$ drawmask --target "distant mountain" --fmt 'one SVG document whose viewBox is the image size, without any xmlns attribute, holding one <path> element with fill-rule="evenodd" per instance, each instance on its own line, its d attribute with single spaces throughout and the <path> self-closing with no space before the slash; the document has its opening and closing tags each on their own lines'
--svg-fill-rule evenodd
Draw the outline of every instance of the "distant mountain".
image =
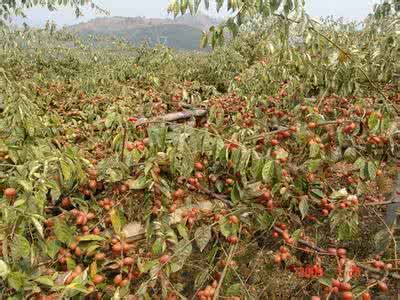
<svg viewBox="0 0 400 300">
<path fill-rule="evenodd" d="M 210 26 L 219 24 L 219 20 L 203 15 L 192 16 L 190 15 L 185 15 L 174 19 L 162 19 L 138 17 L 109 17 L 97 18 L 85 23 L 81 23 L 76 25 L 70 26 L 69 29 L 81 36 L 87 36 L 91 35 L 98 36 L 111 36 L 123 38 L 135 44 L 139 44 L 146 40 L 152 45 L 161 44 L 178 49 L 195 50 L 199 50 L 199 43 L 202 31 L 207 30 Z"/>
</svg>

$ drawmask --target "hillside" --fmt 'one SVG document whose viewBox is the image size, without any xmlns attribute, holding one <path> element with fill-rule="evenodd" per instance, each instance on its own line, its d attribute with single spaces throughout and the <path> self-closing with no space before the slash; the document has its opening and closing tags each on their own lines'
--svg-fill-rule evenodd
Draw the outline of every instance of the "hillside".
<svg viewBox="0 0 400 300">
<path fill-rule="evenodd" d="M 152 45 L 160 43 L 174 48 L 195 50 L 199 49 L 199 41 L 202 30 L 207 30 L 210 26 L 218 24 L 218 20 L 209 17 L 205 15 L 194 16 L 186 15 L 175 19 L 164 19 L 137 17 L 109 17 L 97 18 L 85 23 L 82 23 L 69 27 L 75 32 L 82 36 L 94 35 L 97 36 L 111 36 L 124 38 L 128 41 L 138 44 L 146 40 Z"/>
</svg>

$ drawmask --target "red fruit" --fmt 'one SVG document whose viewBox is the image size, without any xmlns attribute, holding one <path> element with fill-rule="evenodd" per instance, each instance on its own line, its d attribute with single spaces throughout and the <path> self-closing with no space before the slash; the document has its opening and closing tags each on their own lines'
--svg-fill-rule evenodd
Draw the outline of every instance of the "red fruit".
<svg viewBox="0 0 400 300">
<path fill-rule="evenodd" d="M 272 234 L 273 238 L 278 238 L 279 237 L 279 233 L 275 231 L 273 231 Z"/>
<path fill-rule="evenodd" d="M 291 255 L 289 253 L 285 252 L 286 253 L 282 253 L 281 256 L 280 254 L 282 261 L 285 261 L 291 257 Z"/>
<path fill-rule="evenodd" d="M 308 128 L 311 129 L 315 129 L 317 126 L 318 125 L 314 122 L 310 122 L 309 124 L 308 122 Z"/>
<path fill-rule="evenodd" d="M 193 186 L 197 186 L 198 184 L 198 180 L 196 178 L 192 178 L 192 177 L 188 179 L 189 184 L 191 184 Z"/>
<path fill-rule="evenodd" d="M 93 191 L 95 191 L 97 188 L 97 181 L 93 179 L 94 180 L 89 180 L 89 188 Z"/>
<path fill-rule="evenodd" d="M 198 180 L 202 180 L 204 177 L 204 176 L 201 172 L 197 172 L 196 171 L 195 176 Z"/>
<path fill-rule="evenodd" d="M 288 249 L 286 247 L 282 246 L 281 246 L 279 250 L 281 254 L 282 253 L 287 253 L 288 251 Z"/>
<path fill-rule="evenodd" d="M 230 244 L 234 244 L 238 243 L 239 240 L 238 237 L 234 236 L 229 236 L 227 239 L 227 240 Z"/>
<path fill-rule="evenodd" d="M 175 191 L 173 195 L 174 199 L 179 199 L 183 198 L 185 194 L 184 190 L 180 189 L 179 189 Z"/>
<path fill-rule="evenodd" d="M 122 249 L 122 247 L 120 243 L 118 243 L 112 246 L 112 251 L 116 253 L 120 253 Z"/>
<path fill-rule="evenodd" d="M 385 293 L 388 291 L 388 287 L 386 283 L 381 281 L 378 282 L 378 287 L 380 290 L 381 291 Z"/>
<path fill-rule="evenodd" d="M 123 287 L 128 285 L 129 284 L 129 280 L 127 279 L 126 279 L 122 280 L 122 282 L 120 283 L 120 287 Z"/>
<path fill-rule="evenodd" d="M 77 247 L 77 243 L 71 243 L 69 247 L 73 252 Z"/>
<path fill-rule="evenodd" d="M 346 253 L 347 253 L 346 249 L 341 248 L 340 247 L 337 251 L 338 256 L 341 257 L 346 257 Z"/>
<path fill-rule="evenodd" d="M 16 189 L 14 188 L 8 188 L 4 190 L 4 195 L 7 199 L 11 200 L 15 198 L 17 193 Z"/>
<path fill-rule="evenodd" d="M 198 170 L 198 171 L 203 170 L 203 164 L 200 162 L 196 162 L 194 165 L 195 169 Z"/>
<path fill-rule="evenodd" d="M 134 258 L 130 257 L 125 257 L 122 262 L 123 262 L 123 265 L 131 266 L 134 262 L 135 261 Z"/>
<path fill-rule="evenodd" d="M 239 220 L 237 216 L 233 215 L 232 215 L 230 216 L 229 217 L 229 223 L 234 224 L 238 224 L 239 222 Z"/>
<path fill-rule="evenodd" d="M 85 216 L 82 214 L 80 214 L 76 220 L 76 224 L 79 225 L 83 225 L 85 220 Z"/>
<path fill-rule="evenodd" d="M 93 213 L 91 212 L 86 215 L 87 219 L 88 220 L 92 220 L 96 218 L 96 215 Z"/>
<path fill-rule="evenodd" d="M 102 252 L 98 253 L 95 255 L 95 259 L 98 260 L 104 260 L 106 258 L 106 254 L 104 253 L 100 253 Z"/>
<path fill-rule="evenodd" d="M 340 282 L 339 280 L 333 279 L 332 282 L 332 287 L 336 287 L 339 288 L 341 283 Z"/>
<path fill-rule="evenodd" d="M 353 294 L 350 292 L 347 291 L 342 294 L 342 299 L 345 300 L 353 300 L 354 298 L 353 299 Z"/>
<path fill-rule="evenodd" d="M 285 230 L 282 234 L 282 236 L 284 240 L 288 240 L 290 237 L 288 232 L 286 231 Z"/>
<path fill-rule="evenodd" d="M 119 187 L 119 192 L 123 194 L 124 192 L 125 194 L 128 190 L 128 186 L 124 184 L 121 184 Z"/>
<path fill-rule="evenodd" d="M 71 205 L 71 201 L 69 197 L 64 197 L 61 202 L 61 206 L 64 208 L 66 208 L 70 206 Z"/>
<path fill-rule="evenodd" d="M 322 215 L 324 216 L 328 216 L 329 214 L 329 210 L 325 209 L 322 210 Z"/>
<path fill-rule="evenodd" d="M 267 191 L 263 193 L 262 198 L 266 201 L 270 200 L 272 196 L 271 197 L 271 192 L 269 191 Z"/>
<path fill-rule="evenodd" d="M 116 285 L 120 285 L 120 284 L 122 281 L 122 276 L 123 275 L 119 274 L 115 276 L 113 282 L 114 280 L 114 284 Z"/>
<path fill-rule="evenodd" d="M 126 143 L 126 147 L 129 152 L 133 151 L 134 147 L 134 145 L 132 143 L 128 142 Z"/>
<path fill-rule="evenodd" d="M 82 251 L 78 246 L 75 250 L 75 254 L 78 258 L 79 257 L 82 255 Z"/>
<path fill-rule="evenodd" d="M 97 176 L 97 171 L 94 169 L 89 169 L 87 170 L 87 174 L 88 174 L 90 178 L 95 179 Z"/>
<path fill-rule="evenodd" d="M 333 255 L 337 255 L 337 250 L 334 248 L 328 248 L 327 250 L 329 251 L 327 252 Z"/>
<path fill-rule="evenodd" d="M 282 230 L 286 230 L 287 229 L 287 225 L 282 223 L 283 224 L 276 225 L 279 226 Z"/>
<path fill-rule="evenodd" d="M 290 239 L 286 239 L 285 242 L 290 245 L 293 245 L 294 243 L 294 239 L 292 238 L 288 238 Z"/>
<path fill-rule="evenodd" d="M 272 139 L 270 143 L 271 143 L 271 146 L 277 146 L 279 143 L 279 141 L 275 139 Z"/>
<path fill-rule="evenodd" d="M 129 116 L 128 121 L 133 123 L 137 122 L 138 119 L 135 117 L 130 117 Z"/>
<path fill-rule="evenodd" d="M 274 263 L 279 264 L 282 262 L 281 256 L 279 255 L 275 255 L 274 258 Z"/>
<path fill-rule="evenodd" d="M 101 284 L 104 280 L 104 276 L 97 274 L 96 274 L 93 279 L 93 283 L 96 285 L 97 285 Z"/>
<path fill-rule="evenodd" d="M 133 246 L 133 245 L 126 243 L 123 245 L 123 252 L 126 253 L 130 251 Z"/>
<path fill-rule="evenodd" d="M 393 267 L 393 266 L 390 262 L 389 264 L 387 264 L 383 267 L 387 270 L 391 270 Z"/>
<path fill-rule="evenodd" d="M 372 264 L 375 268 L 379 268 L 380 269 L 385 267 L 385 266 L 384 262 L 375 260 L 375 262 L 374 260 Z"/>
<path fill-rule="evenodd" d="M 349 283 L 345 282 L 341 282 L 339 287 L 340 291 L 351 291 L 352 287 Z"/>
<path fill-rule="evenodd" d="M 169 255 L 164 255 L 160 257 L 159 262 L 163 265 L 167 263 L 168 263 L 169 259 L 170 259 Z"/>
<path fill-rule="evenodd" d="M 366 293 L 363 293 L 361 298 L 363 299 L 361 300 L 371 300 L 372 298 L 369 292 L 364 292 Z"/>
<path fill-rule="evenodd" d="M 233 185 L 234 181 L 233 179 L 229 178 L 228 177 L 225 181 L 226 184 L 229 185 Z"/>
</svg>

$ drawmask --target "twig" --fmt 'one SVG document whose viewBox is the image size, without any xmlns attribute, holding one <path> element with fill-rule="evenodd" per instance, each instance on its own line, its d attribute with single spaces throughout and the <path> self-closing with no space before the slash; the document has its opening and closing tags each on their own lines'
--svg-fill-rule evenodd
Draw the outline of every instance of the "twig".
<svg viewBox="0 0 400 300">
<path fill-rule="evenodd" d="M 233 207 L 233 203 L 229 200 L 228 200 L 226 196 L 223 196 L 219 194 L 215 193 L 200 185 L 199 188 L 201 192 L 213 198 L 215 198 L 219 200 L 230 207 Z"/>
<path fill-rule="evenodd" d="M 375 202 L 369 203 L 365 203 L 364 206 L 375 206 L 388 205 L 398 203 L 400 204 L 400 201 L 396 200 L 391 200 L 391 201 Z"/>
<path fill-rule="evenodd" d="M 227 260 L 223 271 L 217 287 L 215 290 L 214 297 L 213 295 L 213 300 L 217 300 L 219 296 L 219 292 L 221 288 L 224 278 L 227 272 L 228 266 L 229 266 L 233 256 L 234 251 L 236 247 L 236 245 L 232 245 L 230 249 L 229 255 Z"/>
<path fill-rule="evenodd" d="M 122 148 L 121 155 L 120 159 L 122 163 L 124 160 L 124 152 L 126 145 L 125 146 L 126 140 L 127 130 L 125 126 L 123 129 L 123 143 Z"/>
<path fill-rule="evenodd" d="M 388 226 L 383 218 L 377 213 L 375 209 L 372 208 L 372 210 L 377 217 L 379 218 L 386 228 L 393 242 L 394 254 L 395 264 L 395 268 L 397 268 L 397 243 L 392 231 L 389 226 Z"/>
<path fill-rule="evenodd" d="M 175 112 L 166 114 L 162 116 L 157 117 L 150 119 L 145 118 L 141 119 L 136 122 L 136 126 L 144 125 L 145 124 L 155 122 L 172 122 L 184 119 L 186 119 L 194 117 L 202 117 L 206 116 L 208 111 L 204 109 L 195 109 L 193 110 L 187 110 L 180 112 Z"/>
</svg>

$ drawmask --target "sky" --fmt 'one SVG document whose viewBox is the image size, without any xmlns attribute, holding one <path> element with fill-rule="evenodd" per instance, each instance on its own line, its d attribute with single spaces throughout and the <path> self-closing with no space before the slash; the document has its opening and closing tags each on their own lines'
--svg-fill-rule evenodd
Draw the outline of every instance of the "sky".
<svg viewBox="0 0 400 300">
<path fill-rule="evenodd" d="M 328 16 L 341 17 L 348 21 L 355 20 L 360 21 L 372 11 L 373 5 L 379 0 L 306 0 L 306 10 L 312 17 L 324 17 Z M 111 16 L 120 16 L 133 17 L 137 16 L 154 17 L 168 17 L 167 8 L 169 0 L 95 0 L 96 4 L 109 11 Z M 55 21 L 59 26 L 75 24 L 86 21 L 99 16 L 91 9 L 84 9 L 84 17 L 76 18 L 73 10 L 68 8 L 61 8 L 54 12 L 50 12 L 46 9 L 42 8 L 36 8 L 26 11 L 28 18 L 24 21 L 32 26 L 43 26 L 47 20 Z M 208 13 L 215 16 L 217 13 Z M 16 22 L 21 24 L 21 19 Z"/>
</svg>

